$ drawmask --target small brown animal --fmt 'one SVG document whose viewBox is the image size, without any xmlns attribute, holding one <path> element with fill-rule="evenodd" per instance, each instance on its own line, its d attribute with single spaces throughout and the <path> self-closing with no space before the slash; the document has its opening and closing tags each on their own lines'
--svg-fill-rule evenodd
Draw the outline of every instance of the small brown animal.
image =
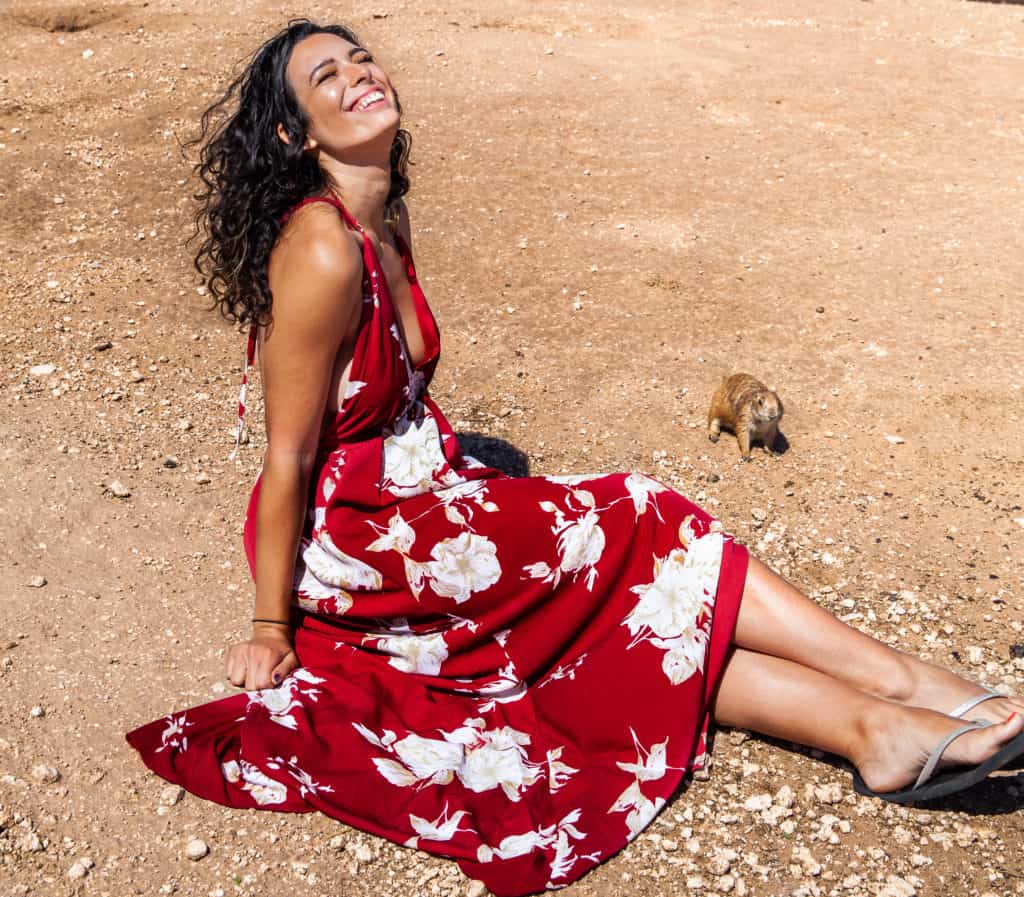
<svg viewBox="0 0 1024 897">
<path fill-rule="evenodd" d="M 723 379 L 713 396 L 708 417 L 708 437 L 713 442 L 717 442 L 722 428 L 731 430 L 737 437 L 742 460 L 749 461 L 751 444 L 760 440 L 766 452 L 772 453 L 784 407 L 777 394 L 749 374 L 737 373 Z"/>
</svg>

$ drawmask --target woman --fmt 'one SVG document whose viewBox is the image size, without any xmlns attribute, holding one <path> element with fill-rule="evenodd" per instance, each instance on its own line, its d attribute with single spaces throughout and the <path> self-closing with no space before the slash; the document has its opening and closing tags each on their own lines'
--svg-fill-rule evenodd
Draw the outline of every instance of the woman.
<svg viewBox="0 0 1024 897">
<path fill-rule="evenodd" d="M 259 340 L 269 442 L 246 518 L 245 548 L 257 588 L 251 637 L 228 651 L 226 677 L 246 692 L 144 725 L 127 736 L 151 768 L 203 797 L 232 806 L 322 812 L 395 841 L 450 857 L 500 896 L 566 885 L 633 839 L 672 795 L 685 773 L 703 766 L 709 719 L 798 742 L 849 758 L 858 790 L 902 803 L 964 788 L 1024 751 L 1022 699 L 995 695 L 942 669 L 896 651 L 839 622 L 753 558 L 703 510 L 642 474 L 512 479 L 463 455 L 449 425 L 426 392 L 439 354 L 438 332 L 415 275 L 405 194 L 408 135 L 400 129 L 400 104 L 388 76 L 348 29 L 299 20 L 270 39 L 203 122 L 237 94 L 238 107 L 204 144 L 199 170 L 208 190 L 199 218 L 209 232 L 196 261 L 229 319 L 251 324 L 248 361 Z"/>
</svg>

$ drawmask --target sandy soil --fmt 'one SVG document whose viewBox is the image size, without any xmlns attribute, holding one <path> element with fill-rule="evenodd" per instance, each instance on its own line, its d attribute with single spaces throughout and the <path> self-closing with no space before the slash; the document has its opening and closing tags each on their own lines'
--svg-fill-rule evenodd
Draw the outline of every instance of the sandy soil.
<svg viewBox="0 0 1024 897">
<path fill-rule="evenodd" d="M 519 449 L 532 473 L 646 470 L 707 505 L 750 547 L 852 625 L 1001 688 L 1023 688 L 1024 449 L 1023 444 L 1024 10 L 1014 5 L 937 0 L 688 2 L 378 2 L 347 17 L 395 75 L 414 137 L 412 215 L 418 266 L 446 341 L 433 393 L 460 431 Z M 244 337 L 205 310 L 187 248 L 190 166 L 176 146 L 246 54 L 292 15 L 344 16 L 336 6 L 157 0 L 67 7 L 21 2 L 0 6 L 0 474 L 4 511 L 0 520 L 0 894 L 355 895 L 480 893 L 452 864 L 371 838 L 324 817 L 231 811 L 177 793 L 145 770 L 122 736 L 140 723 L 223 694 L 222 652 L 244 633 L 253 598 L 240 540 L 244 509 L 263 446 L 257 381 L 251 445 L 229 462 Z M 709 778 L 691 783 L 638 841 L 568 890 L 570 894 L 1024 895 L 1022 784 L 1003 777 L 935 808 L 899 809 L 854 796 L 847 771 L 810 754 L 736 733 L 720 733 Z M 721 374 L 741 368 L 776 386 L 786 405 L 787 453 L 741 465 L 731 436 L 712 447 L 703 430 L 707 404 Z M 193 837 L 210 846 L 199 862 L 185 856 Z"/>
</svg>

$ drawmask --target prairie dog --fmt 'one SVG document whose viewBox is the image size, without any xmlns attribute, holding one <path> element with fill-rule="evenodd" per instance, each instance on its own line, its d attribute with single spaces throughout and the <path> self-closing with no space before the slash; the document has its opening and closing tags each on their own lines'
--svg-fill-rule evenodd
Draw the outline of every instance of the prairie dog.
<svg viewBox="0 0 1024 897">
<path fill-rule="evenodd" d="M 751 443 L 760 440 L 766 452 L 771 453 L 777 436 L 779 422 L 783 414 L 783 406 L 777 394 L 749 374 L 737 373 L 723 379 L 713 396 L 708 417 L 708 437 L 713 442 L 717 442 L 722 428 L 731 430 L 737 437 L 742 459 L 749 462 Z"/>
</svg>

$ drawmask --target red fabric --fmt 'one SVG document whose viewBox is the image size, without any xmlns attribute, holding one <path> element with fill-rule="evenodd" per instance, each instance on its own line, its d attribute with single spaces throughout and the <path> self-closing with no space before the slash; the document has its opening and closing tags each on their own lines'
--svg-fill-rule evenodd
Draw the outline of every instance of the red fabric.
<svg viewBox="0 0 1024 897">
<path fill-rule="evenodd" d="M 410 364 L 379 261 L 369 239 L 363 241 L 364 306 L 346 399 L 338 413 L 326 415 L 295 574 L 295 649 L 302 665 L 277 688 L 240 694 L 167 715 L 126 735 L 151 770 L 202 797 L 232 807 L 322 812 L 367 832 L 457 860 L 465 873 L 505 897 L 566 885 L 622 848 L 646 826 L 688 773 L 703 766 L 710 700 L 728 654 L 745 578 L 747 554 L 707 513 L 658 481 L 639 474 L 513 478 L 462 455 L 455 434 L 426 391 L 439 355 L 439 336 L 405 244 L 400 243 L 427 352 L 421 365 Z M 253 572 L 259 477 L 249 502 L 243 541 Z M 348 226 L 362 230 L 339 203 Z"/>
</svg>

